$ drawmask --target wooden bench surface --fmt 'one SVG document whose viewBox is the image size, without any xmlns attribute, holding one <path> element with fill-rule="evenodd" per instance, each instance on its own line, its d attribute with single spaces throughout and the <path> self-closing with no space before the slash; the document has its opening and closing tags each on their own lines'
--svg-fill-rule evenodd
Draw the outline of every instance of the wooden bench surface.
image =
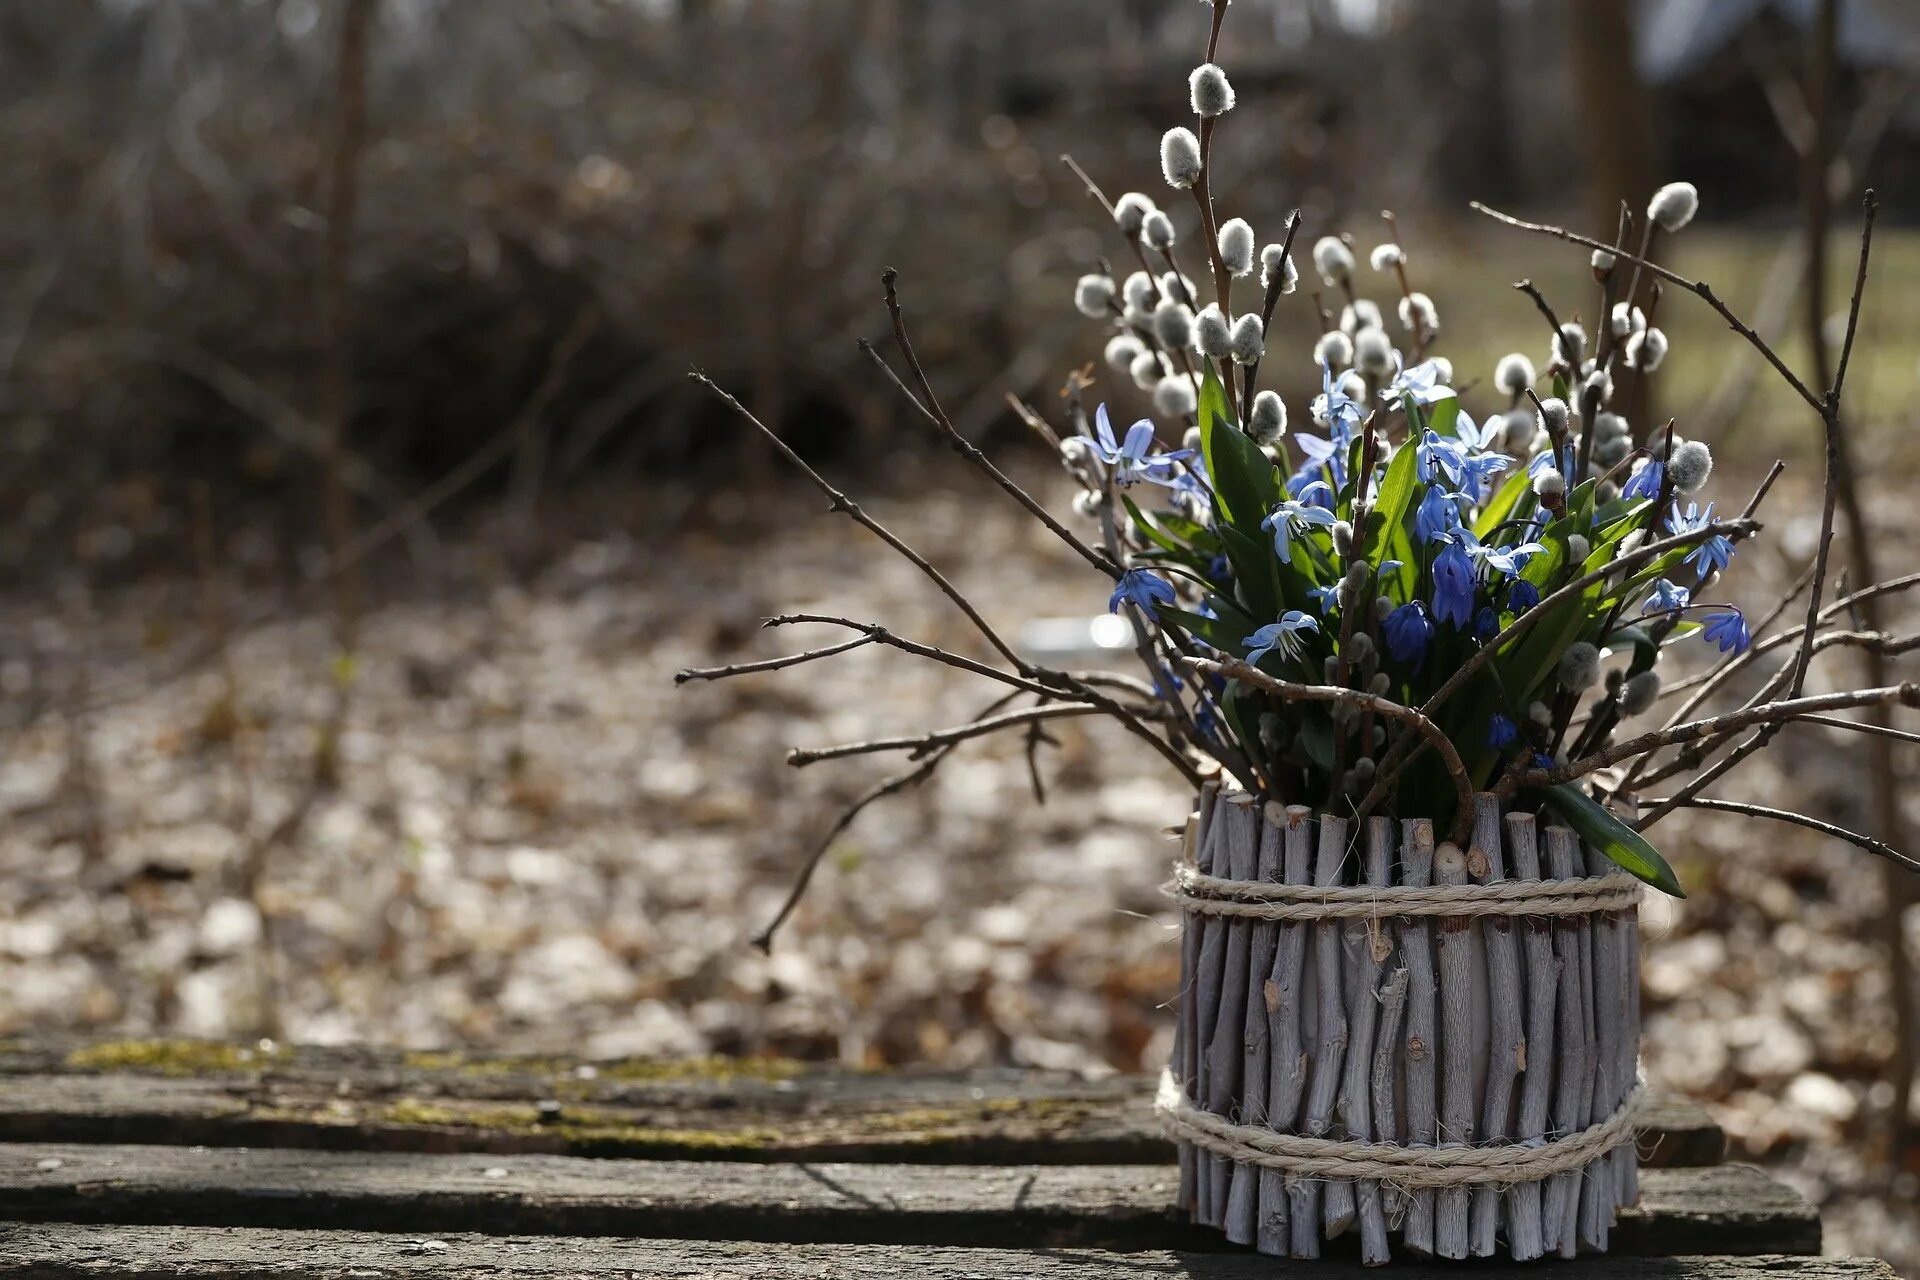
<svg viewBox="0 0 1920 1280">
<path fill-rule="evenodd" d="M 1170 1212 L 1178 1175 L 1150 1114 L 1151 1082 L 1133 1077 L 1091 1081 L 1043 1072 L 864 1073 L 775 1061 L 618 1062 L 143 1042 L 0 1045 L 0 1275 L 488 1275 L 839 1276 L 1269 1275 L 1292 1265 L 1244 1254 Z M 1697 1106 L 1668 1099 L 1642 1143 L 1644 1199 L 1616 1225 L 1611 1255 L 1571 1265 L 1581 1277 L 1883 1277 L 1887 1268 L 1870 1260 L 1818 1260 L 1819 1219 L 1800 1196 L 1752 1167 L 1721 1164 L 1725 1136 Z"/>
</svg>

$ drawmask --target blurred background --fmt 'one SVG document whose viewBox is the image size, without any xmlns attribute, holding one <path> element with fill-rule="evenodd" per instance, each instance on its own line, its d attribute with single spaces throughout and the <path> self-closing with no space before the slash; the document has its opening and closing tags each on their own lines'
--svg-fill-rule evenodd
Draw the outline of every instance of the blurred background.
<svg viewBox="0 0 1920 1280">
<path fill-rule="evenodd" d="M 779 1054 L 868 1066 L 1002 1062 L 1101 1071 L 1158 1069 L 1178 955 L 1158 887 L 1185 802 L 1177 780 L 1121 736 L 1067 722 L 1031 777 L 1021 741 L 980 743 L 846 832 L 770 956 L 750 948 L 814 841 L 889 765 L 868 759 L 790 770 L 784 750 L 967 720 L 983 695 L 960 674 L 865 650 L 796 673 L 674 690 L 676 669 L 779 653 L 761 618 L 806 609 L 871 619 L 930 643 L 971 644 L 948 605 L 807 490 L 683 373 L 698 365 L 946 569 L 1006 629 L 1098 614 L 1107 591 L 931 436 L 854 345 L 886 336 L 878 274 L 896 266 L 921 357 L 958 425 L 1064 513 L 1072 488 L 1006 407 L 1012 391 L 1056 419 L 1066 371 L 1098 359 L 1103 334 L 1071 309 L 1072 280 L 1124 246 L 1060 156 L 1069 151 L 1106 190 L 1162 194 L 1155 154 L 1205 42 L 1206 5 L 1162 0 L 6 0 L 0 28 L 0 1034 L 194 1035 L 620 1054 Z M 1920 9 L 1895 0 L 1237 0 L 1221 53 L 1241 100 L 1218 134 L 1216 198 L 1270 241 L 1299 207 L 1303 246 L 1329 231 L 1377 244 L 1389 207 L 1463 383 L 1510 349 L 1545 358 L 1539 317 L 1511 283 L 1531 277 L 1566 318 L 1595 309 L 1585 252 L 1504 230 L 1466 208 L 1471 199 L 1611 237 L 1618 207 L 1675 178 L 1699 185 L 1703 213 L 1664 256 L 1713 286 L 1799 369 L 1810 369 L 1847 303 L 1864 185 L 1884 206 L 1847 415 L 1866 533 L 1843 556 L 1856 581 L 1915 569 L 1920 412 Z M 1708 1102 L 1746 1157 L 1769 1162 L 1825 1206 L 1831 1249 L 1885 1254 L 1920 1275 L 1920 1146 L 1913 1142 L 1913 891 L 1846 845 L 1697 814 L 1659 829 L 1692 897 L 1648 908 L 1646 1066 L 1657 1082 Z M 1704 306 L 1674 294 L 1659 313 L 1676 349 L 1651 388 L 1659 415 L 1715 445 L 1730 506 L 1777 456 L 1791 467 L 1728 589 L 1759 603 L 1803 571 L 1818 533 L 1819 423 Z M 1719 795 L 1770 799 L 1913 847 L 1910 747 L 1877 764 L 1858 739 L 1798 728 Z M 1280 307 L 1267 368 L 1302 422 L 1316 325 L 1302 295 Z M 1099 367 L 1100 393 L 1131 414 L 1140 394 Z M 1861 679 L 1841 655 L 1820 681 Z"/>
</svg>

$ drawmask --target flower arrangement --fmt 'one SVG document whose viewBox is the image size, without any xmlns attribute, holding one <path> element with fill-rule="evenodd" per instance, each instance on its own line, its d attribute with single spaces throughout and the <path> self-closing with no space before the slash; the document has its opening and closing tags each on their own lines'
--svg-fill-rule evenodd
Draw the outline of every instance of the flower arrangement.
<svg viewBox="0 0 1920 1280">
<path fill-rule="evenodd" d="M 1588 250 L 1601 324 L 1565 323 L 1531 283 L 1518 285 L 1542 316 L 1544 363 L 1516 351 L 1480 379 L 1440 354 L 1442 324 L 1389 213 L 1386 240 L 1365 255 L 1392 305 L 1370 299 L 1352 240 L 1330 233 L 1312 243 L 1307 298 L 1323 332 L 1310 352 L 1286 357 L 1316 369 L 1320 387 L 1297 430 L 1278 391 L 1260 386 L 1275 309 L 1302 289 L 1293 251 L 1301 214 L 1261 248 L 1248 219 L 1218 217 L 1212 141 L 1237 99 L 1216 55 L 1228 0 L 1214 0 L 1206 57 L 1189 79 L 1195 126 L 1169 128 L 1160 148 L 1161 178 L 1192 206 L 1189 229 L 1140 191 L 1111 200 L 1074 164 L 1137 267 L 1120 280 L 1105 265 L 1075 282 L 1074 306 L 1104 324 L 1100 367 L 1147 393 L 1153 413 L 1121 428 L 1092 375 L 1068 377 L 1064 427 L 1014 401 L 1080 487 L 1073 516 L 1095 532 L 1078 534 L 954 429 L 914 353 L 892 271 L 884 288 L 901 373 L 873 346 L 867 352 L 930 426 L 1108 581 L 1108 608 L 1128 621 L 1141 675 L 1047 669 L 1018 652 L 938 569 L 808 465 L 732 398 L 713 388 L 849 516 L 914 563 L 965 614 L 996 657 L 989 661 L 915 642 L 874 623 L 810 614 L 770 620 L 839 626 L 852 638 L 780 659 L 682 672 L 680 679 L 714 679 L 793 666 L 871 644 L 884 644 L 997 681 L 1001 694 L 975 721 L 911 738 L 794 753 L 793 762 L 905 749 L 914 764 L 862 796 L 813 851 L 782 920 L 826 847 L 866 805 L 924 779 L 963 741 L 1004 730 L 1024 731 L 1037 752 L 1048 719 L 1111 715 L 1195 785 L 1221 774 L 1255 797 L 1359 819 L 1418 815 L 1463 841 L 1480 791 L 1558 816 L 1624 870 L 1674 895 L 1682 890 L 1643 830 L 1680 806 L 1719 807 L 1819 828 L 1910 867 L 1918 865 L 1878 841 L 1791 812 L 1706 799 L 1699 792 L 1799 719 L 1871 731 L 1877 726 L 1829 716 L 1842 708 L 1920 704 L 1913 684 L 1808 696 L 1804 688 L 1814 654 L 1837 643 L 1897 651 L 1910 641 L 1843 629 L 1850 601 L 1911 583 L 1902 578 L 1835 600 L 1826 596 L 1840 405 L 1864 285 L 1875 205 L 1869 192 L 1849 324 L 1830 387 L 1812 389 L 1711 291 L 1655 261 L 1661 237 L 1681 233 L 1699 208 L 1692 185 L 1666 185 L 1608 241 L 1474 207 L 1507 224 Z M 1628 418 L 1635 384 L 1657 374 L 1670 350 L 1653 308 L 1668 289 L 1694 294 L 1750 342 L 1822 420 L 1829 461 L 1821 540 L 1809 573 L 1756 623 L 1716 589 L 1782 467 L 1737 508 L 1707 495 L 1715 464 L 1707 444 Z M 1706 715 L 1707 702 L 1779 649 L 1787 654 L 1734 708 Z M 1662 659 L 1681 645 L 1719 654 L 1707 672 L 1669 680 Z M 1204 262 L 1205 288 L 1184 273 L 1183 254 Z M 1779 625 L 1800 601 L 1800 623 Z"/>
</svg>

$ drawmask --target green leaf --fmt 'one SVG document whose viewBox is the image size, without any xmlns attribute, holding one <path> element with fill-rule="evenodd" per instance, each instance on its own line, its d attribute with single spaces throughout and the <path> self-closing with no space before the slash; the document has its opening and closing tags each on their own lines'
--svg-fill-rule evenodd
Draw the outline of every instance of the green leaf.
<svg viewBox="0 0 1920 1280">
<path fill-rule="evenodd" d="M 1183 628 L 1215 648 L 1239 658 L 1245 656 L 1244 638 L 1258 628 L 1241 616 L 1237 618 L 1210 618 L 1161 604 L 1156 611 L 1157 616 L 1163 621 Z"/>
<path fill-rule="evenodd" d="M 1647 629 L 1638 625 L 1629 625 L 1613 632 L 1606 639 L 1606 646 L 1617 650 L 1631 644 L 1635 652 L 1628 674 L 1637 674 L 1651 668 L 1658 658 L 1659 646 Z"/>
<path fill-rule="evenodd" d="M 1163 550 L 1183 558 L 1200 559 L 1192 549 L 1169 534 L 1156 522 L 1143 513 L 1130 497 L 1122 495 L 1121 499 L 1126 510 L 1135 527 L 1152 543 Z"/>
<path fill-rule="evenodd" d="M 1460 411 L 1460 405 L 1457 397 L 1449 397 L 1433 404 L 1428 410 L 1425 426 L 1443 438 L 1454 438 L 1457 433 L 1457 421 Z"/>
<path fill-rule="evenodd" d="M 1530 479 L 1523 466 L 1515 471 L 1481 510 L 1474 523 L 1473 531 L 1476 537 L 1485 540 L 1494 529 L 1509 518 L 1521 496 L 1530 492 Z"/>
<path fill-rule="evenodd" d="M 1379 519 L 1378 526 L 1370 516 L 1368 530 L 1368 541 L 1363 550 L 1365 558 L 1376 568 L 1386 557 L 1384 553 L 1392 529 L 1400 524 L 1411 504 L 1416 484 L 1417 449 L 1404 444 L 1394 455 L 1381 482 L 1373 510 Z"/>
<path fill-rule="evenodd" d="M 1199 405 L 1199 419 L 1203 452 L 1224 519 L 1250 536 L 1258 537 L 1260 522 L 1278 501 L 1278 484 L 1271 459 L 1236 426 L 1222 383 L 1210 366 L 1203 384 Z"/>
<path fill-rule="evenodd" d="M 1640 833 L 1629 827 L 1610 811 L 1573 784 L 1560 784 L 1547 789 L 1548 801 L 1586 842 L 1598 849 L 1617 865 L 1637 878 L 1674 897 L 1682 898 L 1686 896 L 1669 864 Z"/>
</svg>

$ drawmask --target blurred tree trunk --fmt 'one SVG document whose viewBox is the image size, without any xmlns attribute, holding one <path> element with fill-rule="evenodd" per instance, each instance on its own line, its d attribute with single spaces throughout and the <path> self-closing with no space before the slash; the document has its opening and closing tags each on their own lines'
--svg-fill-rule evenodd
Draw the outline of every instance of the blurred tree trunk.
<svg viewBox="0 0 1920 1280">
<path fill-rule="evenodd" d="M 1638 215 L 1655 187 L 1651 98 L 1634 62 L 1637 4 L 1632 0 L 1568 0 L 1568 28 L 1572 43 L 1571 59 L 1584 147 L 1586 231 L 1609 240 L 1617 228 L 1618 201 L 1625 199 Z"/>
</svg>

